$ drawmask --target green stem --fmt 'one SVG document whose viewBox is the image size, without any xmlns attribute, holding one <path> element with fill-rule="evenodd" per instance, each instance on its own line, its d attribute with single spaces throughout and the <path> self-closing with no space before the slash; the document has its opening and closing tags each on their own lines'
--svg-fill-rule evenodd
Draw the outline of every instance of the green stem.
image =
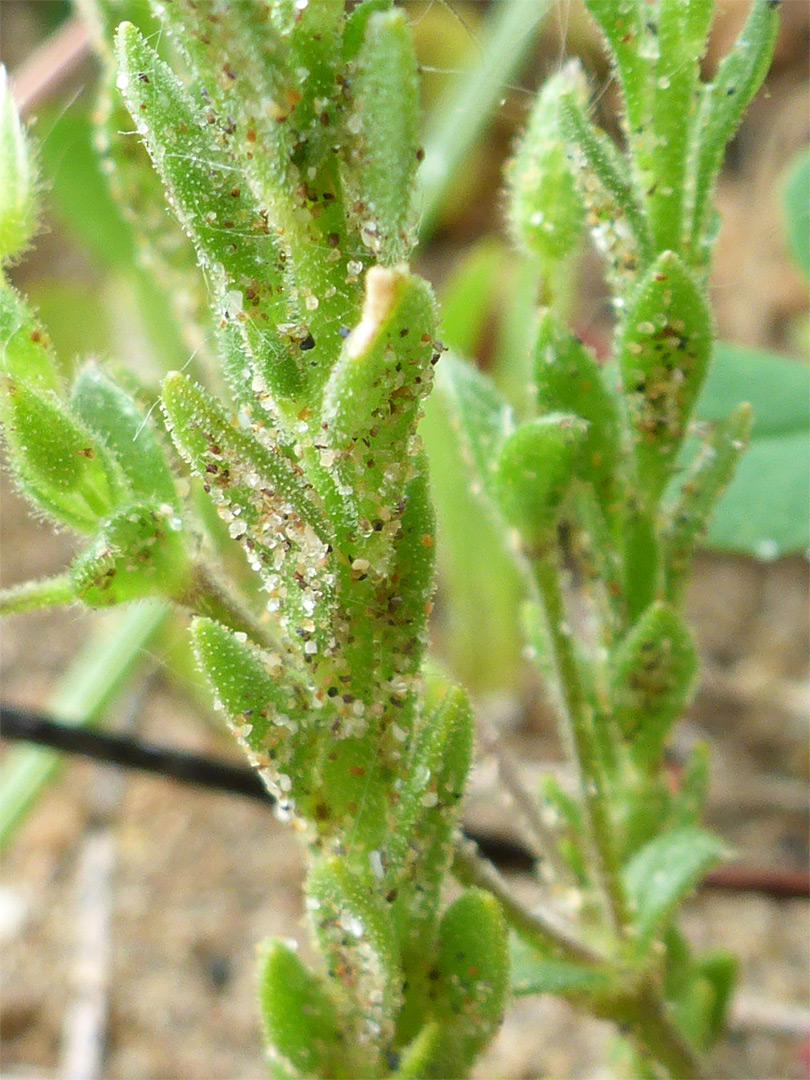
<svg viewBox="0 0 810 1080">
<path fill-rule="evenodd" d="M 626 904 L 621 885 L 618 857 L 613 840 L 613 827 L 609 817 L 607 786 L 601 762 L 590 709 L 586 697 L 570 633 L 566 625 L 566 615 L 559 583 L 559 572 L 553 557 L 543 556 L 536 560 L 533 567 L 535 580 L 544 610 L 548 635 L 561 699 L 560 704 L 573 755 L 579 770 L 584 804 L 587 814 L 598 874 L 607 899 L 610 917 L 615 929 L 619 931 L 627 924 Z"/>
<path fill-rule="evenodd" d="M 142 657 L 144 649 L 163 623 L 168 613 L 167 605 L 154 601 L 144 601 L 127 606 L 123 611 L 108 615 L 100 621 L 92 635 L 47 703 L 47 711 L 77 726 L 89 726 L 99 721 Z M 59 753 L 34 747 L 27 746 L 13 749 L 6 757 L 0 770 L 0 851 L 5 846 L 61 760 Z"/>
<path fill-rule="evenodd" d="M 698 1080 L 705 1075 L 700 1059 L 693 1049 L 686 1043 L 678 1029 L 665 1011 L 665 1007 L 658 993 L 646 986 L 633 1001 L 628 1022 L 632 1039 L 642 1053 L 663 1066 L 674 1080 Z"/>
<path fill-rule="evenodd" d="M 546 915 L 536 910 L 530 910 L 520 903 L 493 864 L 479 855 L 473 841 L 459 837 L 454 845 L 452 870 L 457 879 L 465 885 L 484 888 L 497 898 L 501 904 L 506 921 L 523 939 L 532 944 L 542 953 L 546 953 L 550 948 L 558 955 L 577 963 L 584 963 L 603 969 L 607 961 L 605 957 L 582 942 Z"/>
<path fill-rule="evenodd" d="M 209 568 L 202 564 L 198 564 L 192 569 L 190 581 L 182 593 L 174 597 L 175 602 L 189 609 L 199 616 L 213 619 L 235 631 L 245 633 L 260 647 L 271 649 L 276 646 L 269 631 L 230 593 Z"/>
<path fill-rule="evenodd" d="M 551 5 L 549 0 L 504 0 L 501 4 L 495 5 L 485 39 L 481 45 L 481 58 L 477 67 L 459 78 L 457 88 L 431 116 L 425 138 L 425 155 L 418 177 L 420 188 L 420 235 L 424 238 L 430 234 L 440 207 L 466 156 L 472 151 L 500 98 L 509 79 L 533 45 L 534 33 Z"/>
<path fill-rule="evenodd" d="M 25 612 L 48 607 L 67 605 L 77 601 L 69 573 L 48 578 L 25 582 L 0 591 L 0 616 Z"/>
</svg>

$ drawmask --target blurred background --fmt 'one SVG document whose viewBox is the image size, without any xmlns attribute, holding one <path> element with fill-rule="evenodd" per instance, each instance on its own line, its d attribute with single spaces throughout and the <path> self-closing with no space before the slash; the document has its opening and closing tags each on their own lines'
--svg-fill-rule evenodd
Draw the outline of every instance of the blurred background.
<svg viewBox="0 0 810 1080">
<path fill-rule="evenodd" d="M 808 900 L 802 893 L 808 860 L 807 417 L 788 403 L 808 402 L 808 283 L 797 247 L 808 233 L 808 187 L 810 7 L 786 0 L 773 69 L 731 146 L 717 198 L 723 220 L 711 288 L 723 355 L 763 416 L 744 487 L 729 493 L 695 568 L 688 607 L 701 644 L 702 688 L 673 742 L 672 770 L 696 740 L 707 740 L 713 754 L 709 822 L 739 854 L 722 887 L 704 888 L 687 909 L 685 929 L 697 947 L 723 944 L 741 956 L 740 987 L 730 1030 L 712 1062 L 714 1076 L 787 1077 L 808 1076 Z M 259 805 L 74 760 L 52 775 L 5 845 L 0 898 L 3 987 L 0 999 L 0 1051 L 4 1078 L 247 1078 L 264 1076 L 254 1001 L 254 944 L 270 933 L 301 937 L 300 860 L 295 836 Z M 444 305 L 443 341 L 490 371 L 519 411 L 526 397 L 528 333 L 538 290 L 538 271 L 512 250 L 503 221 L 503 170 L 538 85 L 574 54 L 588 72 L 601 124 L 617 135 L 616 96 L 599 40 L 579 0 L 544 5 L 538 0 L 412 0 L 403 5 L 411 17 L 423 70 L 426 158 L 454 128 L 463 149 L 448 165 L 449 181 L 425 183 L 418 269 L 434 284 Z M 158 285 L 135 261 L 133 241 L 109 197 L 91 147 L 96 70 L 67 1 L 0 0 L 0 59 L 13 75 L 39 148 L 43 175 L 43 229 L 34 249 L 12 273 L 14 284 L 32 298 L 66 368 L 90 355 L 111 359 L 154 383 L 165 369 L 183 366 L 190 354 Z M 433 631 L 434 653 L 474 694 L 477 710 L 503 733 L 530 781 L 561 759 L 549 709 L 523 653 L 516 619 L 519 585 L 466 481 L 439 402 L 431 401 L 424 424 L 440 524 L 440 573 Z M 189 659 L 179 618 L 145 643 L 137 669 L 106 718 L 111 727 L 179 747 L 238 760 Z M 616 1076 L 610 1030 L 545 997 L 518 1002 L 476 1075 L 603 1077 Z M 4 704 L 48 710 L 80 646 L 91 634 L 113 634 L 111 617 L 72 610 L 14 617 L 0 628 Z M 0 552 L 3 585 L 59 571 L 71 556 L 71 539 L 34 520 L 3 474 Z M 571 320 L 576 332 L 601 355 L 610 347 L 611 315 L 596 254 L 585 249 L 572 289 Z M 493 835 L 511 837 L 513 814 L 494 786 L 494 769 L 482 753 L 469 800 L 467 820 Z M 749 5 L 730 0 L 719 4 L 705 73 L 730 47 Z M 2 743 L 2 769 L 18 751 Z"/>
</svg>

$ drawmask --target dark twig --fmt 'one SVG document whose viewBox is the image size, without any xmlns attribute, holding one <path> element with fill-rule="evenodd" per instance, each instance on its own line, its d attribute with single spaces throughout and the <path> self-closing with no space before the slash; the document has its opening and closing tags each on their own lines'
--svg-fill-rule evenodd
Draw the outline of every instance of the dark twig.
<svg viewBox="0 0 810 1080">
<path fill-rule="evenodd" d="M 0 736 L 12 740 L 22 740 L 109 763 L 170 777 L 181 782 L 261 800 L 271 804 L 275 801 L 263 784 L 258 774 L 252 769 L 217 761 L 203 756 L 144 742 L 131 736 L 65 725 L 42 715 L 3 706 L 0 710 Z"/>
<path fill-rule="evenodd" d="M 184 783 L 252 798 L 273 806 L 275 801 L 253 769 L 230 764 L 199 755 L 144 742 L 132 737 L 93 729 L 77 728 L 40 714 L 0 705 L 0 736 L 10 740 L 19 740 L 86 757 L 99 761 L 169 777 Z M 776 898 L 805 898 L 810 896 L 810 873 L 804 870 L 752 867 L 736 864 L 712 870 L 703 881 L 703 886 L 726 891 L 761 893 Z M 534 865 L 534 857 L 523 845 L 509 838 L 466 830 L 467 835 L 477 843 L 483 854 L 502 869 L 528 871 Z"/>
</svg>

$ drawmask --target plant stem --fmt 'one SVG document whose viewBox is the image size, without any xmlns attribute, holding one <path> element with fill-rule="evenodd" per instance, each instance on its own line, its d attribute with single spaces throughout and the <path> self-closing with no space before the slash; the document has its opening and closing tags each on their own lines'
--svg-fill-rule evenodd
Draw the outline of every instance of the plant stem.
<svg viewBox="0 0 810 1080">
<path fill-rule="evenodd" d="M 513 929 L 542 952 L 547 952 L 550 947 L 557 953 L 572 961 L 596 966 L 602 969 L 607 959 L 576 938 L 547 915 L 527 908 L 518 901 L 495 866 L 479 855 L 475 842 L 458 835 L 453 850 L 453 874 L 464 884 L 486 889 L 500 901 L 506 920 Z"/>
<path fill-rule="evenodd" d="M 0 591 L 0 616 L 25 612 L 48 607 L 65 605 L 75 602 L 76 598 L 69 573 L 21 583 Z"/>
<path fill-rule="evenodd" d="M 607 786 L 601 763 L 590 710 L 586 699 L 566 617 L 559 581 L 559 570 L 551 556 L 542 556 L 534 561 L 534 576 L 544 611 L 560 697 L 560 710 L 563 716 L 572 754 L 578 767 L 584 803 L 588 818 L 598 874 L 607 899 L 608 910 L 615 930 L 620 932 L 627 922 L 626 906 L 620 880 L 618 858 L 614 847 L 612 826 L 609 818 Z"/>
<path fill-rule="evenodd" d="M 268 631 L 237 599 L 230 594 L 209 568 L 202 564 L 197 564 L 192 571 L 190 583 L 180 595 L 174 597 L 175 601 L 200 616 L 211 618 L 236 631 L 246 633 L 259 647 L 272 649 L 276 645 Z"/>
<path fill-rule="evenodd" d="M 662 1065 L 674 1080 L 698 1080 L 705 1075 L 700 1061 L 696 1053 L 685 1041 L 675 1025 L 665 1011 L 665 1007 L 658 994 L 649 986 L 644 988 L 634 1002 L 633 1014 L 630 1019 L 631 1036 L 640 1051 Z"/>
</svg>

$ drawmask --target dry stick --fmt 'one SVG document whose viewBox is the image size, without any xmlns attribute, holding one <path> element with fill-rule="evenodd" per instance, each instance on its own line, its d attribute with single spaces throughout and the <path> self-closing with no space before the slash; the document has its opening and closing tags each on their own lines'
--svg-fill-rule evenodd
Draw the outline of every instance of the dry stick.
<svg viewBox="0 0 810 1080">
<path fill-rule="evenodd" d="M 90 54 L 90 43 L 88 31 L 80 19 L 74 16 L 64 23 L 24 61 L 12 75 L 10 79 L 13 94 L 21 114 L 28 114 L 40 106 L 58 87 L 60 83 L 73 74 Z"/>
<path fill-rule="evenodd" d="M 526 789 L 519 775 L 516 762 L 510 752 L 500 741 L 489 723 L 477 717 L 476 722 L 477 734 L 485 752 L 491 755 L 495 761 L 501 783 L 513 801 L 523 821 L 541 864 L 548 865 L 557 879 L 564 882 L 571 874 L 559 858 L 556 839 L 551 831 L 543 824 L 537 803 Z"/>
</svg>

